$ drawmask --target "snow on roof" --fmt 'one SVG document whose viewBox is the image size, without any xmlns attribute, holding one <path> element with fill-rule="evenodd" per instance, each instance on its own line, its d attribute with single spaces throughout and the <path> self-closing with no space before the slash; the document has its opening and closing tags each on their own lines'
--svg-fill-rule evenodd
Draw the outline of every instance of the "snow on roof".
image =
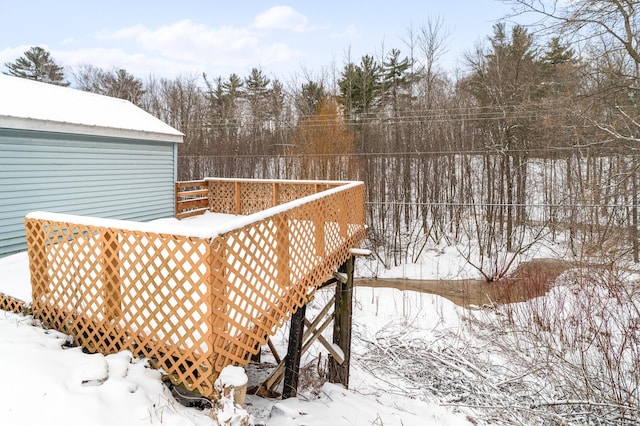
<svg viewBox="0 0 640 426">
<path fill-rule="evenodd" d="M 0 128 L 5 128 L 118 137 L 174 142 L 183 142 L 183 134 L 130 102 L 125 100 L 91 93 L 69 88 L 6 75 L 0 73 Z"/>
</svg>

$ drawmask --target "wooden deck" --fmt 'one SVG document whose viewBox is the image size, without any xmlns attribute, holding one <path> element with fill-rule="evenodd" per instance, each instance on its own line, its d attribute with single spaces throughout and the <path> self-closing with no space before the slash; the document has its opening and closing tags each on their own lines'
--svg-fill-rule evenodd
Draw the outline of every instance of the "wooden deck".
<svg viewBox="0 0 640 426">
<path fill-rule="evenodd" d="M 182 218 L 210 212 L 242 215 L 208 234 L 206 229 L 193 233 L 172 233 L 122 221 L 101 222 L 88 218 L 39 213 L 25 218 L 33 295 L 32 314 L 46 325 L 72 335 L 80 345 L 92 351 L 111 353 L 127 349 L 166 371 L 173 381 L 207 397 L 214 397 L 213 383 L 225 365 L 245 365 L 267 340 L 351 255 L 349 250 L 360 245 L 366 234 L 364 219 L 364 185 L 360 182 L 292 181 L 206 179 L 176 184 L 176 218 Z"/>
</svg>

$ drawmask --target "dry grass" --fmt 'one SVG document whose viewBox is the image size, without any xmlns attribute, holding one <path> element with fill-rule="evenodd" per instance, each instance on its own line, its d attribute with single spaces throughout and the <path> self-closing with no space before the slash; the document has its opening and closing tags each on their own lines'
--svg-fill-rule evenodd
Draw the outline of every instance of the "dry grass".
<svg viewBox="0 0 640 426">
<path fill-rule="evenodd" d="M 545 296 L 514 304 L 495 304 L 476 311 L 467 311 L 465 327 L 451 331 L 436 331 L 422 338 L 410 338 L 391 329 L 381 330 L 375 338 L 365 341 L 357 335 L 365 349 L 355 362 L 378 380 L 382 391 L 440 403 L 464 412 L 477 424 L 522 425 L 640 425 L 640 287 L 621 269 L 570 269 L 558 278 L 556 286 Z"/>
</svg>

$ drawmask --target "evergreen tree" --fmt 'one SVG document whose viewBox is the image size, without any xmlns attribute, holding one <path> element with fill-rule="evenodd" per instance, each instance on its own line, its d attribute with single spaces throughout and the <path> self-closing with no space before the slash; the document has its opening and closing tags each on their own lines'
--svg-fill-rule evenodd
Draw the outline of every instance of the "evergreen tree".
<svg viewBox="0 0 640 426">
<path fill-rule="evenodd" d="M 223 82 L 223 89 L 225 93 L 228 98 L 234 101 L 241 97 L 244 92 L 244 84 L 241 78 L 236 74 L 232 73 L 226 82 Z"/>
<path fill-rule="evenodd" d="M 493 27 L 494 33 L 489 39 L 491 46 L 487 52 L 477 52 L 475 57 L 468 57 L 467 60 L 472 72 L 469 79 L 463 83 L 471 92 L 481 106 L 491 106 L 502 107 L 532 100 L 537 91 L 540 81 L 540 63 L 536 58 L 537 53 L 533 44 L 533 38 L 524 27 L 517 25 L 512 28 L 511 35 L 507 34 L 505 23 L 498 23 Z"/>
<path fill-rule="evenodd" d="M 562 101 L 561 96 L 567 95 L 568 100 L 578 92 L 579 80 L 579 65 L 573 50 L 566 45 L 562 44 L 559 37 L 554 37 L 550 41 L 541 58 L 541 64 L 543 75 L 545 80 L 545 84 L 541 85 L 540 93 L 546 96 L 555 96 L 557 101 Z"/>
<path fill-rule="evenodd" d="M 405 149 L 406 139 L 403 134 L 403 130 L 399 124 L 399 118 L 401 107 L 401 100 L 410 99 L 410 64 L 408 58 L 400 59 L 400 50 L 396 49 L 392 49 L 383 63 L 382 68 L 384 95 L 386 101 L 391 110 L 391 114 L 393 118 L 393 138 L 394 149 Z"/>
<path fill-rule="evenodd" d="M 268 94 L 269 90 L 268 88 L 270 81 L 263 73 L 260 69 L 254 67 L 251 71 L 249 76 L 245 78 L 244 82 L 246 90 L 245 94 L 254 117 L 254 119 L 260 120 L 264 114 L 264 107 L 268 100 Z"/>
<path fill-rule="evenodd" d="M 553 37 L 550 41 L 548 46 L 541 59 L 544 65 L 551 66 L 568 63 L 575 61 L 573 48 L 572 50 L 566 45 L 562 44 L 559 37 Z"/>
<path fill-rule="evenodd" d="M 300 93 L 295 98 L 295 103 L 298 113 L 302 119 L 316 113 L 320 102 L 325 98 L 327 94 L 323 84 L 311 80 L 302 84 Z"/>
<path fill-rule="evenodd" d="M 261 154 L 265 153 L 266 140 L 266 129 L 268 118 L 269 88 L 270 80 L 265 76 L 261 70 L 257 68 L 253 68 L 249 76 L 245 78 L 245 95 L 251 115 L 248 129 L 250 133 L 250 154 Z"/>
<path fill-rule="evenodd" d="M 8 71 L 4 74 L 62 86 L 67 86 L 70 84 L 64 80 L 64 71 L 63 67 L 57 64 L 51 56 L 49 52 L 38 46 L 32 47 L 14 62 L 8 62 L 4 64 Z"/>
<path fill-rule="evenodd" d="M 400 59 L 400 50 L 396 49 L 392 49 L 387 58 L 382 64 L 383 84 L 385 91 L 385 97 L 391 102 L 394 112 L 397 113 L 399 109 L 399 103 L 402 97 L 407 97 L 409 94 L 409 89 L 411 81 L 409 73 L 410 65 L 408 58 Z"/>
<path fill-rule="evenodd" d="M 382 91 L 382 67 L 371 55 L 364 55 L 359 65 L 350 63 L 346 65 L 338 84 L 340 91 L 340 99 L 350 115 L 368 114 L 375 111 L 379 104 Z"/>
<path fill-rule="evenodd" d="M 243 81 L 237 74 L 233 73 L 225 80 L 221 77 L 216 77 L 214 85 L 208 80 L 205 73 L 204 80 L 207 87 L 206 97 L 208 101 L 208 126 L 212 138 L 218 145 L 218 152 L 227 154 L 236 153 L 238 148 L 237 144 L 240 130 L 240 118 L 237 112 L 239 101 L 243 94 Z"/>
</svg>

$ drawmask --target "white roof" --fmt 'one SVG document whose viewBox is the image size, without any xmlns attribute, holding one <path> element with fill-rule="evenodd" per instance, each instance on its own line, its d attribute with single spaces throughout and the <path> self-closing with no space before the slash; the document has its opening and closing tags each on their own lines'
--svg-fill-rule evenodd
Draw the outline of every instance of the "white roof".
<svg viewBox="0 0 640 426">
<path fill-rule="evenodd" d="M 128 101 L 37 81 L 0 74 L 0 128 L 4 128 L 105 136 L 175 142 L 182 142 L 185 135 Z"/>
</svg>

